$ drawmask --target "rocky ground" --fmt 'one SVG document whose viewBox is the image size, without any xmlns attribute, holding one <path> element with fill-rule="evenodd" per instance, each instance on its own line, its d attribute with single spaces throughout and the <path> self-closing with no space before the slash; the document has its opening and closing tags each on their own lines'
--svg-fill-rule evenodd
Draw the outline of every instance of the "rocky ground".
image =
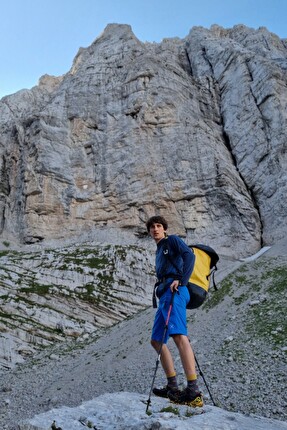
<svg viewBox="0 0 287 430">
<path fill-rule="evenodd" d="M 226 278 L 219 284 L 219 291 L 211 294 L 209 301 L 198 311 L 189 311 L 189 334 L 199 363 L 215 402 L 225 409 L 283 420 L 287 419 L 286 378 L 286 322 L 284 318 L 286 306 L 286 298 L 283 293 L 287 277 L 287 256 L 285 240 L 254 261 L 223 265 L 218 278 Z M 2 372 L 0 387 L 0 427 L 4 430 L 17 429 L 17 424 L 21 420 L 62 405 L 74 406 L 102 394 L 122 391 L 142 393 L 148 395 L 155 365 L 156 356 L 149 344 L 149 340 L 154 310 L 149 308 L 105 331 L 96 337 L 82 342 L 73 342 L 47 349 L 12 370 Z M 180 362 L 171 340 L 170 345 L 175 355 L 175 360 L 180 382 L 185 382 Z M 156 382 L 157 386 L 165 383 L 163 372 L 159 367 Z M 207 404 L 212 404 L 201 377 L 200 384 Z"/>
<path fill-rule="evenodd" d="M 153 430 L 157 429 L 164 430 L 188 430 L 192 429 L 217 430 L 227 429 L 261 430 L 287 430 L 287 422 L 255 416 L 249 416 L 235 412 L 231 412 L 215 406 L 206 405 L 202 408 L 192 408 L 185 405 L 177 405 L 170 403 L 168 399 L 153 396 L 151 405 L 146 411 L 146 395 L 137 393 L 122 392 L 104 394 L 75 408 L 63 407 L 51 410 L 38 415 L 20 424 L 18 430 L 45 430 L 53 428 L 65 430 L 82 430 L 86 428 L 101 430 Z"/>
</svg>

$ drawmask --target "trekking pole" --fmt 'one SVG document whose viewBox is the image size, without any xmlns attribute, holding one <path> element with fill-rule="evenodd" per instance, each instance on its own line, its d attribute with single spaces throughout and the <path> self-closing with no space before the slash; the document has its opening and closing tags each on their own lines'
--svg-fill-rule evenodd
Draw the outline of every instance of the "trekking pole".
<svg viewBox="0 0 287 430">
<path fill-rule="evenodd" d="M 172 296 L 167 316 L 165 323 L 165 326 L 164 331 L 158 352 L 155 369 L 149 394 L 149 397 L 147 401 L 146 413 L 148 413 L 148 410 L 151 403 L 151 397 L 152 391 L 154 384 L 156 376 L 157 371 L 159 364 L 161 356 L 161 353 L 165 337 L 168 329 L 168 325 L 173 305 L 174 297 L 176 292 L 175 289 L 172 293 Z"/>
<path fill-rule="evenodd" d="M 214 406 L 217 406 L 211 394 L 210 390 L 206 381 L 203 373 L 200 368 L 198 361 L 195 355 L 194 353 L 194 355 L 195 361 L 199 371 L 199 373 L 203 380 L 209 394 Z"/>
</svg>

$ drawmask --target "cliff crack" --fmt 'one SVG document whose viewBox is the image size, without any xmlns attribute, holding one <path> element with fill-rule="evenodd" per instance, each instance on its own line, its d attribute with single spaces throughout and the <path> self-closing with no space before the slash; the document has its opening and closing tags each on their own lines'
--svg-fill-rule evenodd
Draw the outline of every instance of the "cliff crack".
<svg viewBox="0 0 287 430">
<path fill-rule="evenodd" d="M 254 207 L 258 214 L 259 219 L 260 223 L 260 228 L 261 248 L 263 245 L 263 226 L 262 219 L 260 211 L 260 208 L 258 204 L 254 193 L 252 189 L 248 185 L 238 167 L 237 161 L 235 156 L 233 152 L 229 137 L 225 130 L 224 129 L 222 134 L 223 136 L 224 143 L 229 152 L 231 156 L 235 167 L 241 180 L 244 184 L 247 191 L 252 201 Z"/>
</svg>

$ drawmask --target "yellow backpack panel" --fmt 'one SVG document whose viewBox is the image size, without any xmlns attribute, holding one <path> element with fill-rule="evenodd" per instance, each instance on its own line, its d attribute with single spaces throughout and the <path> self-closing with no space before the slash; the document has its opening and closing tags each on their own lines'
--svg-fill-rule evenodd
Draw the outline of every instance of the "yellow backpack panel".
<svg viewBox="0 0 287 430">
<path fill-rule="evenodd" d="M 195 256 L 195 260 L 194 269 L 189 280 L 189 282 L 197 285 L 201 287 L 208 292 L 210 281 L 209 277 L 210 273 L 211 257 L 204 251 L 198 248 L 192 247 Z"/>
</svg>

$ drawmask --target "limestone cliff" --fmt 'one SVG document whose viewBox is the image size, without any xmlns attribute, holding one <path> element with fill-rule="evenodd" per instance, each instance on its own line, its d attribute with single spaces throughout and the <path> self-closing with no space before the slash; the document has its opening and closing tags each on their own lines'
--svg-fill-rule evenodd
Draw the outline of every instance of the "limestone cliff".
<svg viewBox="0 0 287 430">
<path fill-rule="evenodd" d="M 13 367 L 16 363 L 20 363 L 40 349 L 61 342 L 68 342 L 76 339 L 79 345 L 93 334 L 99 336 L 104 329 L 136 313 L 151 304 L 152 289 L 155 280 L 152 261 L 150 253 L 140 247 L 87 243 L 54 249 L 20 252 L 6 250 L 0 251 L 0 369 Z"/>
<path fill-rule="evenodd" d="M 155 213 L 166 214 L 174 232 L 183 235 L 189 242 L 201 240 L 217 246 L 222 253 L 246 255 L 257 251 L 262 243 L 269 244 L 286 232 L 286 115 L 286 91 L 287 43 L 263 28 L 254 30 L 240 25 L 228 30 L 215 26 L 210 29 L 193 28 L 185 39 L 166 39 L 159 43 L 143 43 L 137 39 L 128 25 L 107 25 L 103 33 L 87 48 L 79 50 L 70 71 L 60 77 L 42 76 L 38 86 L 3 98 L 0 102 L 0 226 L 2 238 L 12 237 L 23 243 L 30 243 L 92 234 L 96 230 L 116 228 L 121 231 L 128 229 L 136 236 L 143 235 L 145 218 Z"/>
</svg>

